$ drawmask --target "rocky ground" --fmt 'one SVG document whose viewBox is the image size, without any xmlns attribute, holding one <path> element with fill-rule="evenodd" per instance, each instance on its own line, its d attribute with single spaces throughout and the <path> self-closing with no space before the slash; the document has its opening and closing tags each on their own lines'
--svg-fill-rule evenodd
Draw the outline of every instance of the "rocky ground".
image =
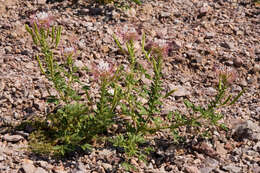
<svg viewBox="0 0 260 173">
<path fill-rule="evenodd" d="M 121 153 L 111 148 L 95 148 L 91 153 L 60 161 L 38 157 L 26 150 L 29 134 L 25 131 L 9 131 L 8 125 L 18 123 L 25 119 L 36 116 L 43 116 L 48 111 L 44 98 L 48 95 L 44 84 L 46 80 L 41 75 L 37 65 L 32 47 L 32 41 L 24 28 L 24 24 L 29 22 L 29 17 L 36 12 L 45 11 L 55 16 L 57 23 L 63 27 L 63 38 L 77 37 L 77 47 L 80 52 L 75 63 L 79 67 L 86 66 L 96 59 L 104 59 L 111 58 L 120 63 L 124 63 L 122 56 L 117 54 L 117 50 L 112 38 L 113 31 L 127 24 L 132 24 L 139 27 L 146 32 L 148 39 L 156 37 L 164 39 L 173 43 L 174 48 L 170 56 L 166 59 L 164 73 L 165 79 L 164 86 L 170 88 L 180 88 L 166 105 L 163 110 L 168 111 L 183 108 L 182 99 L 187 98 L 196 103 L 206 103 L 216 92 L 214 85 L 214 65 L 225 65 L 236 69 L 239 75 L 230 92 L 237 93 L 246 87 L 247 91 L 234 106 L 222 110 L 224 121 L 230 129 L 229 135 L 219 132 L 214 133 L 213 139 L 193 143 L 189 146 L 178 146 L 163 138 L 163 133 L 158 133 L 155 141 L 157 148 L 147 164 L 132 158 L 131 163 L 137 168 L 136 172 L 162 173 L 167 172 L 208 173 L 213 172 L 256 173 L 260 172 L 260 66 L 260 7 L 249 0 L 146 0 L 139 6 L 132 4 L 130 9 L 117 8 L 112 5 L 99 5 L 83 0 L 74 5 L 67 1 L 50 4 L 46 4 L 44 0 L 0 0 L 0 118 L 0 172 L 5 173 L 13 172 L 36 173 L 56 173 L 71 172 L 75 173 L 92 172 L 124 172 L 120 165 L 122 161 Z"/>
</svg>

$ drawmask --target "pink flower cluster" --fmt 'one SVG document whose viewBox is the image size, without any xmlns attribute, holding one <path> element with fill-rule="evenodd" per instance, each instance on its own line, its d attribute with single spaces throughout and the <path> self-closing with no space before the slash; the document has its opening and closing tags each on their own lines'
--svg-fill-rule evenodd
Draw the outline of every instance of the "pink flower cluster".
<svg viewBox="0 0 260 173">
<path fill-rule="evenodd" d="M 36 24 L 38 28 L 48 28 L 53 24 L 54 18 L 54 17 L 49 15 L 48 13 L 44 12 L 41 12 L 37 13 L 31 17 L 30 25 L 33 27 Z"/>
<path fill-rule="evenodd" d="M 66 47 L 62 50 L 62 54 L 67 57 L 70 56 L 72 56 L 76 54 L 76 48 L 72 46 L 73 47 Z"/>
<path fill-rule="evenodd" d="M 137 41 L 141 39 L 141 33 L 140 29 L 136 29 L 134 26 L 130 25 L 124 25 L 122 28 L 118 29 L 117 33 L 121 39 L 125 42 L 133 41 Z"/>
<path fill-rule="evenodd" d="M 99 60 L 99 62 L 97 64 L 93 63 L 92 62 L 93 74 L 94 75 L 96 82 L 99 78 L 103 78 L 110 79 L 114 76 L 114 72 L 116 71 L 115 65 L 111 62 L 109 61 L 105 62 L 104 60 Z"/>
<path fill-rule="evenodd" d="M 232 84 L 237 78 L 237 72 L 233 69 L 229 67 L 223 66 L 215 66 L 215 69 L 217 78 L 222 80 L 228 84 Z"/>
<path fill-rule="evenodd" d="M 167 40 L 159 39 L 155 38 L 154 40 L 149 42 L 146 46 L 145 48 L 150 51 L 151 51 L 151 54 L 155 56 L 167 57 L 168 55 L 168 53 L 171 47 L 171 44 L 166 41 Z"/>
</svg>

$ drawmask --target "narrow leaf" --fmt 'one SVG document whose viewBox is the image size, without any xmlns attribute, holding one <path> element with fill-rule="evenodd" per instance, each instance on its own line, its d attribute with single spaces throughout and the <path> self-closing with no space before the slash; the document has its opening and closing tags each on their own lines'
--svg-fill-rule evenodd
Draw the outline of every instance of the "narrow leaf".
<svg viewBox="0 0 260 173">
<path fill-rule="evenodd" d="M 235 103 L 242 95 L 245 91 L 245 89 L 243 89 L 234 99 L 229 105 L 231 105 Z"/>
<path fill-rule="evenodd" d="M 162 98 L 167 98 L 176 91 L 178 90 L 176 89 L 174 89 L 165 94 L 166 95 Z"/>
</svg>

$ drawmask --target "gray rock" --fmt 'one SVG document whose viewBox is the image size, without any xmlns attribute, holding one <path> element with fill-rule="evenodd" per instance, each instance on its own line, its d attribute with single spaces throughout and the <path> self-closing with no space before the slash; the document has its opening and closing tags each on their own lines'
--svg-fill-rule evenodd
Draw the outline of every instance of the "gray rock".
<svg viewBox="0 0 260 173">
<path fill-rule="evenodd" d="M 103 168 L 107 171 L 111 171 L 112 169 L 112 165 L 111 165 L 107 163 L 103 163 L 101 164 Z"/>
<path fill-rule="evenodd" d="M 200 168 L 200 173 L 211 173 L 214 168 L 210 167 L 203 167 L 205 168 Z"/>
<path fill-rule="evenodd" d="M 174 40 L 172 43 L 172 49 L 176 51 L 180 49 L 181 48 L 183 43 L 179 40 Z"/>
<path fill-rule="evenodd" d="M 171 89 L 169 90 L 177 90 L 171 95 L 179 97 L 186 96 L 191 94 L 189 90 L 185 87 L 181 86 L 175 86 L 170 84 L 169 88 Z"/>
<path fill-rule="evenodd" d="M 206 4 L 202 6 L 199 11 L 199 15 L 200 17 L 205 16 L 208 12 L 210 8 L 207 4 Z"/>
<path fill-rule="evenodd" d="M 260 135 L 259 130 L 260 132 L 260 127 L 256 124 L 249 120 L 248 121 L 240 123 L 236 125 L 233 131 L 233 135 L 232 136 L 235 140 L 240 141 L 241 141 L 247 138 L 248 139 L 254 140 L 256 141 L 260 140 Z"/>
<path fill-rule="evenodd" d="M 79 170 L 77 171 L 74 172 L 76 173 L 85 173 L 87 171 Z"/>
<path fill-rule="evenodd" d="M 162 17 L 170 17 L 171 15 L 171 13 L 162 11 L 160 15 Z"/>
<path fill-rule="evenodd" d="M 222 43 L 219 45 L 227 49 L 233 50 L 235 48 L 234 43 L 229 41 L 226 41 Z"/>
<path fill-rule="evenodd" d="M 256 72 L 260 72 L 260 65 L 259 64 L 255 64 L 253 68 L 253 71 Z"/>
<path fill-rule="evenodd" d="M 186 166 L 185 169 L 186 172 L 189 173 L 200 173 L 200 170 L 195 166 Z"/>
<path fill-rule="evenodd" d="M 231 173 L 239 173 L 241 170 L 242 169 L 238 167 L 233 165 L 234 164 L 228 164 L 230 165 L 223 166 L 222 169 L 223 169 L 230 172 Z"/>
<path fill-rule="evenodd" d="M 101 9 L 103 8 L 90 8 L 89 13 L 92 15 L 101 15 L 103 10 Z"/>
<path fill-rule="evenodd" d="M 204 38 L 205 39 L 211 39 L 215 37 L 215 33 L 211 32 L 207 32 Z"/>
<path fill-rule="evenodd" d="M 204 162 L 204 167 L 203 167 L 200 169 L 201 173 L 209 173 L 213 171 L 211 170 L 214 170 L 219 164 L 220 163 L 216 160 L 212 158 L 208 157 Z"/>
<path fill-rule="evenodd" d="M 45 169 L 50 170 L 54 167 L 53 166 L 47 162 L 45 161 L 40 160 L 36 162 L 37 166 L 39 166 Z"/>
<path fill-rule="evenodd" d="M 40 167 L 38 167 L 35 171 L 34 173 L 48 173 L 46 170 Z"/>
<path fill-rule="evenodd" d="M 216 141 L 216 150 L 218 154 L 222 157 L 226 157 L 226 155 L 228 151 L 224 148 L 224 144 L 219 142 L 220 141 Z"/>
<path fill-rule="evenodd" d="M 260 141 L 258 142 L 257 142 L 253 148 L 254 150 L 260 152 Z"/>
<path fill-rule="evenodd" d="M 85 42 L 86 41 L 82 40 L 78 42 L 78 45 L 80 49 L 84 49 L 85 47 Z"/>
<path fill-rule="evenodd" d="M 258 157 L 259 155 L 259 153 L 253 150 L 250 150 L 246 151 L 246 154 L 249 156 Z"/>
<path fill-rule="evenodd" d="M 22 166 L 22 171 L 23 169 L 24 173 L 35 173 L 35 169 L 36 169 L 34 165 L 31 163 L 24 163 Z"/>
<path fill-rule="evenodd" d="M 217 91 L 215 88 L 211 87 L 210 87 L 206 89 L 205 94 L 211 96 L 212 96 L 216 95 Z"/>
<path fill-rule="evenodd" d="M 29 69 L 33 69 L 34 67 L 34 63 L 33 62 L 29 62 L 24 66 Z"/>
<path fill-rule="evenodd" d="M 256 132 L 260 132 L 260 126 L 257 124 L 250 120 L 248 120 L 247 123 L 247 127 L 253 131 Z"/>
<path fill-rule="evenodd" d="M 252 173 L 259 173 L 260 171 L 260 166 L 254 166 L 252 169 Z"/>
<path fill-rule="evenodd" d="M 260 106 L 256 108 L 256 112 L 259 116 L 260 115 Z"/>
<path fill-rule="evenodd" d="M 42 5 L 44 5 L 46 2 L 46 0 L 37 0 L 37 4 Z"/>
<path fill-rule="evenodd" d="M 234 58 L 233 62 L 236 67 L 241 67 L 243 64 L 243 60 L 239 57 L 235 57 L 237 58 Z"/>
<path fill-rule="evenodd" d="M 77 59 L 74 63 L 75 66 L 79 68 L 83 68 L 84 67 L 84 63 L 82 61 L 78 60 Z"/>
<path fill-rule="evenodd" d="M 254 141 L 258 141 L 256 142 L 260 141 L 260 133 L 255 132 L 255 133 L 252 134 L 251 139 Z"/>
<path fill-rule="evenodd" d="M 81 15 L 88 15 L 89 11 L 89 9 L 85 8 L 81 9 L 77 12 Z"/>
<path fill-rule="evenodd" d="M 30 134 L 23 131 L 16 131 L 16 134 L 23 136 L 25 138 L 27 138 L 29 135 Z"/>
<path fill-rule="evenodd" d="M 3 49 L 5 50 L 5 54 L 13 53 L 12 52 L 12 47 L 11 46 L 7 46 Z"/>
<path fill-rule="evenodd" d="M 6 158 L 2 155 L 0 155 L 0 161 L 6 160 L 4 159 Z"/>
<path fill-rule="evenodd" d="M 7 141 L 8 142 L 18 142 L 23 139 L 24 139 L 22 136 L 18 135 L 11 135 L 7 134 L 3 136 L 3 140 Z"/>
</svg>

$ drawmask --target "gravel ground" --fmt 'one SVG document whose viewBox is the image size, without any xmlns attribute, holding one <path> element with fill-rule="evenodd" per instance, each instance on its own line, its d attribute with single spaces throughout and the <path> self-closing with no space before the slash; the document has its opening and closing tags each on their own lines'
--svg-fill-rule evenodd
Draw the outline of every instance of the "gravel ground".
<svg viewBox="0 0 260 173">
<path fill-rule="evenodd" d="M 44 98 L 48 95 L 45 86 L 46 80 L 41 75 L 37 65 L 32 47 L 32 41 L 24 28 L 24 24 L 29 22 L 29 16 L 39 11 L 46 11 L 55 16 L 57 23 L 63 27 L 64 39 L 77 38 L 77 47 L 80 51 L 76 60 L 76 66 L 81 67 L 85 66 L 98 59 L 114 59 L 116 63 L 122 63 L 126 61 L 122 56 L 117 54 L 117 50 L 112 38 L 113 31 L 125 25 L 133 25 L 140 28 L 147 33 L 148 40 L 155 37 L 161 38 L 173 43 L 173 50 L 165 62 L 164 75 L 165 79 L 164 86 L 170 88 L 181 88 L 166 104 L 164 111 L 179 109 L 185 111 L 182 101 L 187 98 L 194 102 L 202 103 L 207 102 L 209 97 L 215 94 L 214 83 L 214 65 L 224 65 L 235 68 L 240 76 L 232 87 L 231 93 L 238 93 L 246 86 L 247 91 L 234 106 L 221 110 L 224 116 L 224 121 L 231 130 L 228 135 L 216 131 L 211 140 L 193 141 L 184 146 L 174 145 L 167 137 L 166 133 L 158 132 L 153 141 L 157 149 L 146 164 L 133 157 L 131 163 L 137 168 L 135 172 L 160 173 L 168 172 L 205 173 L 213 172 L 218 173 L 228 172 L 241 173 L 260 173 L 260 167 L 260 60 L 260 6 L 255 4 L 248 0 L 144 0 L 143 4 L 139 6 L 132 4 L 130 9 L 116 8 L 112 5 L 103 6 L 81 0 L 73 6 L 69 1 L 47 4 L 42 0 L 0 0 L 0 119 L 0 172 L 7 173 L 11 172 L 38 173 L 61 173 L 70 172 L 74 173 L 93 172 L 103 173 L 110 172 L 125 172 L 120 165 L 123 160 L 122 154 L 113 148 L 105 147 L 97 147 L 90 153 L 59 161 L 48 158 L 41 158 L 26 150 L 29 134 L 25 131 L 8 131 L 8 124 L 17 124 L 23 120 L 32 117 L 45 115 L 48 111 Z"/>
</svg>

